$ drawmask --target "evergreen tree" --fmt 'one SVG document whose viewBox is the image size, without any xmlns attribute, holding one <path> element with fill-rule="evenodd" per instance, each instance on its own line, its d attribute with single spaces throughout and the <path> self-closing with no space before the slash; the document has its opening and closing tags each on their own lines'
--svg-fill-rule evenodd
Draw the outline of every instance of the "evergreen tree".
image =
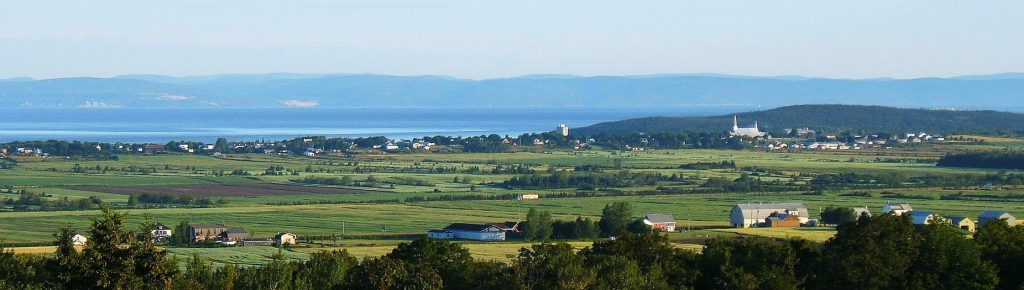
<svg viewBox="0 0 1024 290">
<path fill-rule="evenodd" d="M 218 138 L 215 143 L 214 148 L 215 151 L 221 153 L 229 153 L 230 149 L 231 149 L 228 142 L 225 138 Z"/>
<path fill-rule="evenodd" d="M 609 205 L 606 205 L 602 211 L 602 216 L 599 222 L 599 226 L 601 235 L 607 237 L 614 236 L 627 229 L 628 225 L 632 220 L 632 209 L 630 204 L 626 202 L 615 202 Z"/>
<path fill-rule="evenodd" d="M 551 238 L 554 231 L 554 222 L 551 217 L 550 212 L 546 211 L 541 211 L 531 208 L 528 212 L 526 220 L 523 226 L 523 236 L 525 241 L 545 241 Z"/>
<path fill-rule="evenodd" d="M 186 246 L 190 244 L 190 238 L 188 235 L 188 231 L 189 221 L 181 221 L 178 226 L 173 229 L 173 232 L 170 238 L 170 244 L 176 246 Z"/>
</svg>

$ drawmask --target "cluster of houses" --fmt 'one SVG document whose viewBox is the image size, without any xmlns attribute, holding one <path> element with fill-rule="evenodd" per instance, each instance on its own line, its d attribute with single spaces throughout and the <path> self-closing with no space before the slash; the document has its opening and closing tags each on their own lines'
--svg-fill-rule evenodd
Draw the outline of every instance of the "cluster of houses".
<svg viewBox="0 0 1024 290">
<path fill-rule="evenodd" d="M 730 213 L 730 226 L 737 228 L 760 227 L 798 227 L 806 225 L 815 225 L 816 221 L 810 220 L 808 208 L 801 203 L 750 203 L 734 205 Z M 983 211 L 975 220 L 962 216 L 943 217 L 931 211 L 923 210 L 914 210 L 909 203 L 886 203 L 882 208 L 882 214 L 909 215 L 914 225 L 926 225 L 939 222 L 944 222 L 952 224 L 968 232 L 974 232 L 975 228 L 988 222 L 1002 219 L 1012 226 L 1020 223 L 1014 216 L 1004 211 L 992 210 Z M 853 207 L 853 211 L 856 216 L 872 216 L 868 207 Z"/>
<path fill-rule="evenodd" d="M 817 132 L 807 128 L 785 129 L 786 135 L 795 136 L 808 139 L 810 141 L 783 141 L 777 140 L 767 142 L 759 147 L 769 150 L 856 150 L 866 148 L 891 148 L 893 144 L 922 143 L 941 143 L 946 141 L 945 137 L 937 135 L 932 135 L 924 132 L 900 134 L 889 136 L 884 136 L 877 134 L 852 136 L 852 140 L 834 135 L 827 135 L 817 138 Z M 753 127 L 740 127 L 738 119 L 734 115 L 734 124 L 729 134 L 733 137 L 742 137 L 767 140 L 771 140 L 772 136 L 768 133 L 760 130 L 756 120 Z"/>
<path fill-rule="evenodd" d="M 908 133 L 904 135 L 895 135 L 887 137 L 882 137 L 878 135 L 854 136 L 852 141 L 840 141 L 840 137 L 833 135 L 826 135 L 819 141 L 792 141 L 788 142 L 776 140 L 768 142 L 760 146 L 765 149 L 770 150 L 856 150 L 868 148 L 892 148 L 893 144 L 900 144 L 939 143 L 946 142 L 945 138 L 941 136 L 934 136 L 920 131 L 920 133 Z"/>
<path fill-rule="evenodd" d="M 249 232 L 241 228 L 233 228 L 220 224 L 190 223 L 186 228 L 185 233 L 188 237 L 189 243 L 214 242 L 223 245 L 237 245 L 248 246 L 271 245 L 279 246 L 288 245 L 295 245 L 297 242 L 297 235 L 285 232 L 279 233 L 272 238 L 249 238 Z M 152 236 L 157 243 L 163 244 L 168 243 L 174 233 L 172 228 L 160 223 L 156 223 L 151 231 Z M 71 238 L 73 245 L 85 245 L 88 239 L 86 236 L 76 232 Z"/>
<path fill-rule="evenodd" d="M 11 149 L 5 148 L 0 148 L 0 158 L 4 158 L 11 155 L 24 156 L 49 156 L 49 154 L 38 148 L 16 147 Z"/>
<path fill-rule="evenodd" d="M 241 228 L 228 227 L 222 224 L 193 223 L 188 225 L 185 231 L 191 243 L 215 241 L 214 242 L 225 245 L 236 245 L 249 246 L 272 245 L 280 246 L 297 244 L 297 237 L 295 234 L 284 232 L 276 234 L 273 238 L 253 238 L 249 237 L 249 232 Z"/>
</svg>

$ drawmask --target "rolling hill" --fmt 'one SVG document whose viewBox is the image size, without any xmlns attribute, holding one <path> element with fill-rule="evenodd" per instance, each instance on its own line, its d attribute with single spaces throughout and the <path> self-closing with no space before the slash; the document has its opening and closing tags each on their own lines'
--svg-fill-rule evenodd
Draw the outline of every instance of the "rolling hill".
<svg viewBox="0 0 1024 290">
<path fill-rule="evenodd" d="M 1024 131 L 1024 114 L 985 110 L 981 111 L 967 111 L 911 109 L 877 106 L 843 105 L 794 105 L 762 111 L 739 113 L 735 114 L 739 119 L 741 127 L 751 126 L 756 120 L 763 131 L 780 132 L 788 128 L 809 128 L 822 131 L 861 130 L 869 132 L 903 132 L 920 131 L 945 134 L 955 132 L 1005 132 Z M 614 134 L 645 132 L 649 133 L 695 131 L 727 131 L 732 128 L 734 114 L 710 117 L 650 117 L 602 123 L 586 127 L 575 129 L 574 134 L 586 135 L 603 133 Z"/>
</svg>

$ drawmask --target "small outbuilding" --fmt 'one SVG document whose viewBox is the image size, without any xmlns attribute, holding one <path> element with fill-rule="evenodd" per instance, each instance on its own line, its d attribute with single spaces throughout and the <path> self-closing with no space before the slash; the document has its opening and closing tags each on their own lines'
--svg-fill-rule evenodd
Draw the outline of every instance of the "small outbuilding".
<svg viewBox="0 0 1024 290">
<path fill-rule="evenodd" d="M 952 225 L 957 227 L 965 231 L 973 233 L 976 229 L 976 223 L 968 218 L 967 217 L 953 216 L 955 217 L 950 217 L 950 221 Z"/>
<path fill-rule="evenodd" d="M 297 237 L 295 234 L 289 233 L 278 233 L 278 234 L 274 236 L 273 240 L 274 244 L 279 246 L 288 245 L 295 245 L 297 241 Z"/>
<path fill-rule="evenodd" d="M 87 242 L 88 238 L 81 234 L 77 233 L 71 237 L 71 241 L 73 245 L 78 246 L 84 246 Z"/>
<path fill-rule="evenodd" d="M 766 218 L 764 226 L 769 227 L 787 227 L 791 228 L 800 227 L 801 224 L 798 216 L 789 214 L 776 214 Z"/>
</svg>

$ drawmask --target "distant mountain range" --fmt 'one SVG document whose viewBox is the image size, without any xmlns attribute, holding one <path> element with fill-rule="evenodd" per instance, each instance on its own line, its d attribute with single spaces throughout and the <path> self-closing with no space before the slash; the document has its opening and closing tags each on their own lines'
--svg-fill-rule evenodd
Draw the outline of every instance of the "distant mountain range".
<svg viewBox="0 0 1024 290">
<path fill-rule="evenodd" d="M 587 135 L 603 133 L 612 134 L 629 134 L 641 132 L 651 133 L 692 131 L 723 132 L 731 130 L 734 116 L 740 120 L 740 127 L 751 127 L 756 121 L 762 131 L 780 132 L 788 128 L 808 128 L 825 132 L 836 132 L 844 130 L 862 130 L 868 132 L 925 132 L 933 134 L 947 134 L 953 132 L 1007 132 L 1024 131 L 1024 114 L 993 111 L 967 111 L 910 109 L 876 106 L 844 105 L 794 105 L 769 110 L 708 117 L 651 117 L 601 123 L 586 127 L 575 129 L 573 135 Z"/>
<path fill-rule="evenodd" d="M 270 74 L 175 77 L 156 75 L 129 75 L 110 78 L 66 78 L 37 80 L 22 78 L 0 80 L 0 107 L 46 107 L 53 108 L 96 107 L 415 107 L 615 107 L 725 105 L 775 107 L 798 104 L 819 103 L 878 105 L 917 108 L 935 108 L 1024 110 L 1024 73 L 945 78 L 852 80 L 811 78 L 795 76 L 756 77 L 710 74 L 694 74 L 619 76 L 531 75 L 513 78 L 477 80 L 460 79 L 447 76 L 397 76 L 358 74 L 279 74 Z"/>
</svg>

